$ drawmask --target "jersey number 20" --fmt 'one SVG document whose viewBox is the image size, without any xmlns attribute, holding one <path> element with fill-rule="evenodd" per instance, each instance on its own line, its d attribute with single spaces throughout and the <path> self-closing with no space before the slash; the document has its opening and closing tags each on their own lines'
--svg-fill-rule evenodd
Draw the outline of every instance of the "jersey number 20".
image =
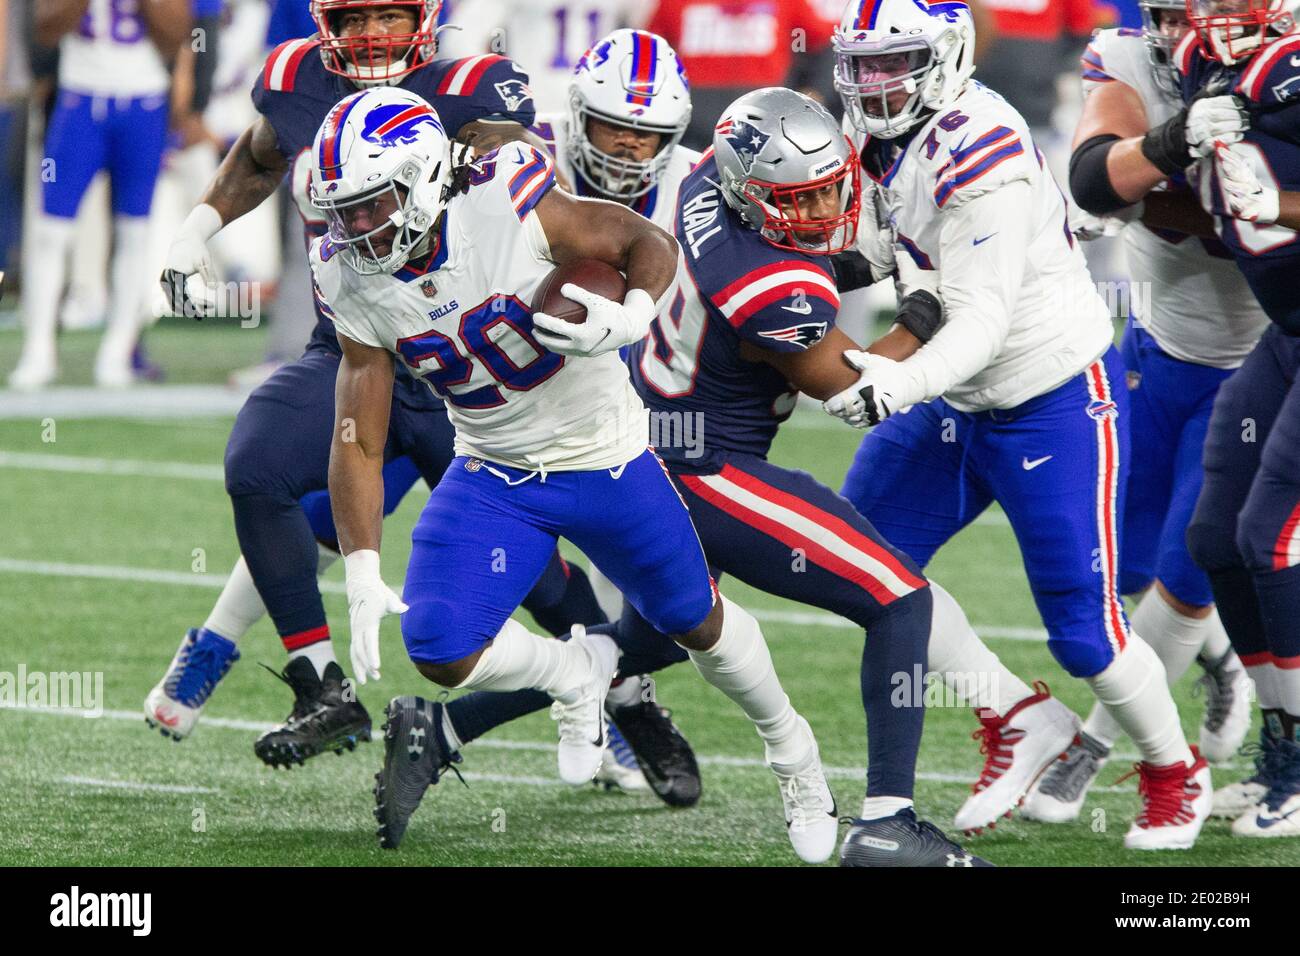
<svg viewBox="0 0 1300 956">
<path fill-rule="evenodd" d="M 398 350 L 407 366 L 423 378 L 440 397 L 459 408 L 482 409 L 497 407 L 506 402 L 500 387 L 513 391 L 527 391 L 551 377 L 564 363 L 563 356 L 548 351 L 532 337 L 532 313 L 517 297 L 497 295 L 462 314 L 457 340 L 434 329 L 397 341 Z M 498 382 L 458 393 L 452 390 L 469 382 L 473 376 L 476 359 Z"/>
</svg>

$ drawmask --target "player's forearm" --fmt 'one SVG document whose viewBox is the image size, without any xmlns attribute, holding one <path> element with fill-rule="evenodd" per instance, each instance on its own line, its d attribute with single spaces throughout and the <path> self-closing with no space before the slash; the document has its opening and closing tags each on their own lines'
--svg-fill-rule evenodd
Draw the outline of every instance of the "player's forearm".
<svg viewBox="0 0 1300 956">
<path fill-rule="evenodd" d="M 281 156 L 279 165 L 267 165 L 265 154 L 260 161 L 254 147 L 255 124 L 240 137 L 224 159 L 202 200 L 217 211 L 224 226 L 253 210 L 274 193 L 285 173 L 285 166 Z M 273 156 L 279 157 L 279 153 L 274 151 Z"/>
<path fill-rule="evenodd" d="M 1281 191 L 1279 195 L 1279 213 L 1275 224 L 1300 231 L 1300 192 Z"/>
<path fill-rule="evenodd" d="M 1107 155 L 1106 168 L 1112 187 L 1118 195 L 1129 203 L 1136 203 L 1167 179 L 1166 175 L 1146 158 L 1141 151 L 1141 136 L 1115 142 Z"/>
<path fill-rule="evenodd" d="M 1215 237 L 1214 221 L 1189 191 L 1156 191 L 1148 194 L 1143 201 L 1142 224 L 1150 228 L 1176 231 L 1192 236 Z"/>
<path fill-rule="evenodd" d="M 378 455 L 368 454 L 358 441 L 348 442 L 338 427 L 331 451 L 328 476 L 328 485 L 340 551 L 346 555 L 358 550 L 379 551 L 382 531 L 383 503 L 382 448 Z"/>
<path fill-rule="evenodd" d="M 55 46 L 63 36 L 75 28 L 88 9 L 89 0 L 38 0 L 35 11 L 33 28 L 36 41 L 43 46 Z"/>
<path fill-rule="evenodd" d="M 145 0 L 139 6 L 149 37 L 165 60 L 169 63 L 173 61 L 182 46 L 189 38 L 192 20 L 189 4 L 181 0 Z"/>
<path fill-rule="evenodd" d="M 901 326 L 896 326 L 875 341 L 865 350 L 897 361 L 902 361 L 914 354 L 925 344 L 913 334 Z"/>
<path fill-rule="evenodd" d="M 678 247 L 675 239 L 662 230 L 647 223 L 651 228 L 639 230 L 631 239 L 625 249 L 625 271 L 627 275 L 629 289 L 643 289 L 657 302 L 669 288 L 675 278 L 678 259 Z"/>
</svg>

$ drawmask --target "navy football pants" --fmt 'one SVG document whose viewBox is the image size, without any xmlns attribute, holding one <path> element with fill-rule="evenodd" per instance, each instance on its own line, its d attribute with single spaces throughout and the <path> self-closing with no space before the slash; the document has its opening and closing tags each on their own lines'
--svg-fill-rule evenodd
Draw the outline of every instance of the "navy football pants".
<svg viewBox="0 0 1300 956">
<path fill-rule="evenodd" d="M 1289 336 L 1271 324 L 1239 370 L 1221 387 L 1213 411 L 1204 452 L 1205 481 L 1187 536 L 1193 558 L 1209 573 L 1218 610 L 1235 650 L 1247 665 L 1270 663 L 1284 669 L 1300 668 L 1300 385 L 1300 338 Z"/>
</svg>

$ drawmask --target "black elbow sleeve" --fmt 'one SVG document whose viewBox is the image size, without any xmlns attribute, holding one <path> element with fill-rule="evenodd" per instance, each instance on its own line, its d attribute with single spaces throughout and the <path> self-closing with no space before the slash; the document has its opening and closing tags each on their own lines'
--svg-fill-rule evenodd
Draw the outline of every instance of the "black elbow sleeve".
<svg viewBox="0 0 1300 956">
<path fill-rule="evenodd" d="M 1113 188 L 1107 168 L 1107 158 L 1112 145 L 1121 138 L 1112 134 L 1104 134 L 1090 138 L 1079 145 L 1071 155 L 1069 166 L 1069 187 L 1075 202 L 1086 212 L 1099 216 L 1109 215 L 1129 205 Z"/>
</svg>

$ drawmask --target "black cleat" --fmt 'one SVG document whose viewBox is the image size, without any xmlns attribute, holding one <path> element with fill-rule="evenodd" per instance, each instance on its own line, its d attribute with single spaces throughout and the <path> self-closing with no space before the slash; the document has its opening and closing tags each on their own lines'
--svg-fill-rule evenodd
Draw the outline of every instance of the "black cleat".
<svg viewBox="0 0 1300 956">
<path fill-rule="evenodd" d="M 993 867 L 991 863 L 969 853 L 946 837 L 937 827 L 927 821 L 919 821 L 911 808 L 906 808 L 891 816 L 872 820 L 852 819 L 850 828 L 841 845 L 840 865 L 846 867 Z"/>
<path fill-rule="evenodd" d="M 267 668 L 295 691 L 295 704 L 286 721 L 262 734 L 254 744 L 256 756 L 269 766 L 289 768 L 321 753 L 332 750 L 337 754 L 354 749 L 358 741 L 368 741 L 371 737 L 371 719 L 359 700 L 345 698 L 344 673 L 335 661 L 326 665 L 323 677 L 318 677 L 312 662 L 303 656 L 290 661 L 281 674 Z"/>
<path fill-rule="evenodd" d="M 671 713 L 652 700 L 619 707 L 607 707 L 607 714 L 626 740 L 648 782 L 661 800 L 672 807 L 690 807 L 699 802 L 702 787 L 699 769 L 691 746 L 671 720 Z"/>
<path fill-rule="evenodd" d="M 461 762 L 461 756 L 447 747 L 442 730 L 443 704 L 412 696 L 392 698 L 385 710 L 383 767 L 375 776 L 376 784 L 373 789 L 376 805 L 373 813 L 379 825 L 376 832 L 382 849 L 396 849 L 401 842 L 410 820 L 428 787 L 436 785 L 445 770 L 450 769 L 460 776 L 453 764 Z"/>
</svg>

